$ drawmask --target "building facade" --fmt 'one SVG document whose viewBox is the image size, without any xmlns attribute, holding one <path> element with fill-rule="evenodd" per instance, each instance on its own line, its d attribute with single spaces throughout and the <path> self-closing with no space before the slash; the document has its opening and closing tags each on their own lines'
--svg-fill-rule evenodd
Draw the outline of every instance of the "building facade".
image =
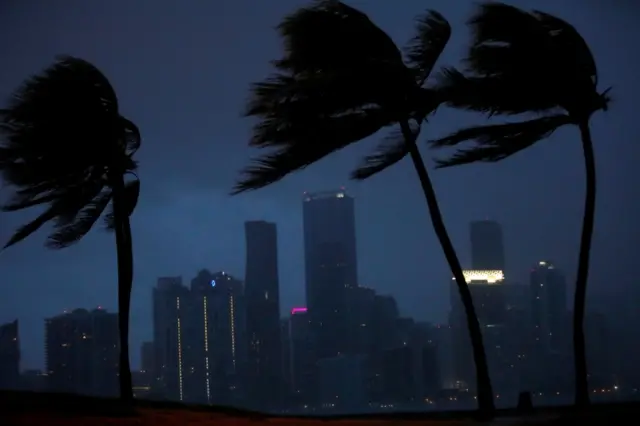
<svg viewBox="0 0 640 426">
<path fill-rule="evenodd" d="M 6 324 L 0 325 L 0 389 L 18 389 L 20 386 L 20 354 L 19 331 L 18 320 Z"/>
<path fill-rule="evenodd" d="M 92 310 L 78 309 L 45 320 L 45 359 L 49 390 L 53 391 L 113 397 L 119 394 L 119 331 L 117 314 L 99 308 Z"/>
<path fill-rule="evenodd" d="M 347 352 L 350 344 L 349 339 L 347 290 L 358 286 L 355 217 L 354 199 L 343 190 L 314 193 L 305 193 L 303 205 L 306 289 L 306 301 L 317 345 L 316 352 L 318 358 L 334 357 Z"/>
<path fill-rule="evenodd" d="M 282 406 L 284 387 L 280 317 L 277 229 L 275 224 L 263 221 L 250 221 L 245 223 L 246 251 L 245 295 L 246 304 L 247 372 L 246 376 L 250 393 L 248 397 L 250 405 L 257 409 L 272 409 Z"/>
</svg>

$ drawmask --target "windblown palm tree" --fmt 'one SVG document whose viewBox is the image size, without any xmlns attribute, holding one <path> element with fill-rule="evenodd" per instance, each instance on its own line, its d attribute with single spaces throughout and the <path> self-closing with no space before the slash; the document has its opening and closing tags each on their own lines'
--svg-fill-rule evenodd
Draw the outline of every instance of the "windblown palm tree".
<svg viewBox="0 0 640 426">
<path fill-rule="evenodd" d="M 388 35 L 369 20 L 365 14 L 338 1 L 324 0 L 302 9 L 285 18 L 278 28 L 286 46 L 284 58 L 273 62 L 276 72 L 264 81 L 254 85 L 246 116 L 259 117 L 250 145 L 271 151 L 254 160 L 235 187 L 234 193 L 258 189 L 276 182 L 291 173 L 300 170 L 349 145 L 364 139 L 384 128 L 392 128 L 391 133 L 351 176 L 355 179 L 364 179 L 381 171 L 409 155 L 417 172 L 427 203 L 433 226 L 458 286 L 467 317 L 477 374 L 479 408 L 483 416 L 493 416 L 494 403 L 480 328 L 471 297 L 461 266 L 446 230 L 431 181 L 416 144 L 421 125 L 439 103 L 438 95 L 425 84 L 450 37 L 451 29 L 444 17 L 430 10 L 418 17 L 415 37 L 409 42 L 404 56 Z"/>
<path fill-rule="evenodd" d="M 592 114 L 600 110 L 606 110 L 609 101 L 608 90 L 598 92 L 598 76 L 595 61 L 585 41 L 571 25 L 558 18 L 540 11 L 527 12 L 505 4 L 491 2 L 482 5 L 470 22 L 474 38 L 466 60 L 466 70 L 447 69 L 440 83 L 443 95 L 451 106 L 498 115 L 530 115 L 520 121 L 465 128 L 432 143 L 434 147 L 456 146 L 466 141 L 476 141 L 474 146 L 460 149 L 449 158 L 438 162 L 438 167 L 447 167 L 477 162 L 495 162 L 506 158 L 548 137 L 558 128 L 565 125 L 577 125 L 580 131 L 586 171 L 586 195 L 574 303 L 573 333 L 575 364 L 575 396 L 577 405 L 587 405 L 589 400 L 583 324 L 591 242 L 594 223 L 596 191 L 596 169 L 589 123 Z"/>
<path fill-rule="evenodd" d="M 140 136 L 137 126 L 119 114 L 117 97 L 107 78 L 89 62 L 72 57 L 63 57 L 40 74 L 32 77 L 14 92 L 7 109 L 0 110 L 0 132 L 3 137 L 0 143 L 0 170 L 5 183 L 14 188 L 14 195 L 1 209 L 6 212 L 40 206 L 45 207 L 34 220 L 19 228 L 5 246 L 9 247 L 25 239 L 48 222 L 53 222 L 53 230 L 45 244 L 52 249 L 65 248 L 77 242 L 88 233 L 102 215 L 108 230 L 115 231 L 118 265 L 118 296 L 120 343 L 120 397 L 127 402 L 132 401 L 132 382 L 129 364 L 128 343 L 130 299 L 133 275 L 133 262 L 130 217 L 137 203 L 140 185 L 135 172 L 137 164 L 132 157 L 140 145 Z M 128 174 L 135 179 L 126 182 Z"/>
</svg>

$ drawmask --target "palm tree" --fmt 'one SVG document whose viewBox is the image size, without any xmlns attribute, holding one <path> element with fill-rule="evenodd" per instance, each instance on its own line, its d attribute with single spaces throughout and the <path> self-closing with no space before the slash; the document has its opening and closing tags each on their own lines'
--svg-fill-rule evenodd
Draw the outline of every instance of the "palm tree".
<svg viewBox="0 0 640 426">
<path fill-rule="evenodd" d="M 284 58 L 273 62 L 276 72 L 265 80 L 254 85 L 246 115 L 259 118 L 249 145 L 272 150 L 253 161 L 234 188 L 234 194 L 267 186 L 351 144 L 367 138 L 383 128 L 394 127 L 390 134 L 351 176 L 355 179 L 364 179 L 399 161 L 408 154 L 411 158 L 424 192 L 433 226 L 458 286 L 466 313 L 476 367 L 480 414 L 487 418 L 493 415 L 494 403 L 479 323 L 460 263 L 446 230 L 431 181 L 416 144 L 421 125 L 440 102 L 437 92 L 428 87 L 425 83 L 450 38 L 451 28 L 443 16 L 433 11 L 427 11 L 418 17 L 415 35 L 407 45 L 404 56 L 388 35 L 369 20 L 365 14 L 338 1 L 323 0 L 301 9 L 284 19 L 278 28 L 286 46 Z"/>
<path fill-rule="evenodd" d="M 107 229 L 115 231 L 118 268 L 118 296 L 120 343 L 120 397 L 126 402 L 132 402 L 132 381 L 129 363 L 128 342 L 130 299 L 133 275 L 133 262 L 130 217 L 137 203 L 140 185 L 135 172 L 137 164 L 132 157 L 140 145 L 140 133 L 133 123 L 120 115 L 116 94 L 106 77 L 93 65 L 81 59 L 65 56 L 41 73 L 28 79 L 14 92 L 6 109 L 0 110 L 0 132 L 4 137 L 0 149 L 0 170 L 5 183 L 14 189 L 13 197 L 1 207 L 4 212 L 16 211 L 38 206 L 45 207 L 33 221 L 19 228 L 5 246 L 9 247 L 25 239 L 48 222 L 53 222 L 53 231 L 47 239 L 46 246 L 53 249 L 62 249 L 77 242 L 88 233 L 107 208 L 103 218 Z M 133 176 L 134 180 L 126 181 L 125 176 Z"/>
<path fill-rule="evenodd" d="M 460 149 L 449 158 L 438 162 L 438 167 L 447 167 L 477 162 L 496 162 L 508 157 L 548 137 L 558 128 L 565 125 L 576 125 L 580 130 L 586 173 L 586 194 L 574 302 L 573 335 L 575 366 L 575 396 L 577 406 L 589 405 L 588 381 L 583 324 L 591 242 L 594 222 L 596 191 L 596 169 L 589 121 L 594 112 L 606 109 L 609 102 L 608 91 L 598 92 L 598 76 L 595 61 L 586 43 L 574 27 L 561 19 L 540 11 L 527 12 L 501 3 L 492 2 L 483 4 L 469 22 L 474 36 L 466 61 L 466 70 L 447 69 L 443 74 L 439 86 L 450 106 L 499 115 L 526 115 L 521 121 L 465 128 L 432 143 L 434 147 L 448 147 L 475 140 L 475 146 Z"/>
</svg>

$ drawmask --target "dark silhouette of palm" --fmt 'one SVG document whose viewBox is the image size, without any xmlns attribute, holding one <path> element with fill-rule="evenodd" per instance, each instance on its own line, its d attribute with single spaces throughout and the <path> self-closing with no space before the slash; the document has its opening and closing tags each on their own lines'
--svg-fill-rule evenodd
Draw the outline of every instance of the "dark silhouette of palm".
<svg viewBox="0 0 640 426">
<path fill-rule="evenodd" d="M 476 162 L 495 162 L 506 158 L 546 138 L 563 125 L 576 125 L 580 130 L 586 170 L 586 195 L 574 303 L 574 340 L 576 404 L 581 406 L 589 403 L 583 324 L 591 242 L 595 210 L 596 184 L 596 170 L 589 121 L 595 111 L 606 110 L 609 100 L 606 91 L 598 93 L 598 76 L 595 61 L 585 41 L 571 25 L 561 19 L 539 11 L 527 12 L 505 4 L 490 2 L 482 5 L 470 21 L 474 39 L 468 53 L 466 70 L 447 69 L 443 74 L 439 85 L 450 106 L 499 115 L 530 114 L 521 121 L 465 128 L 432 143 L 437 148 L 453 146 L 469 141 L 475 141 L 475 146 L 459 149 L 449 158 L 439 161 L 437 167 L 447 167 Z"/>
<path fill-rule="evenodd" d="M 438 12 L 428 11 L 418 17 L 415 37 L 409 42 L 404 56 L 387 34 L 370 21 L 365 14 L 338 1 L 324 0 L 299 10 L 284 19 L 278 28 L 286 46 L 284 58 L 273 62 L 277 72 L 253 87 L 246 115 L 260 118 L 254 129 L 250 146 L 272 150 L 256 159 L 244 172 L 233 193 L 258 189 L 274 183 L 291 173 L 300 170 L 349 145 L 362 140 L 384 128 L 392 128 L 391 133 L 351 176 L 355 179 L 364 179 L 383 170 L 409 154 L 420 179 L 433 225 L 458 286 L 466 312 L 477 371 L 479 409 L 484 417 L 492 416 L 495 409 L 480 328 L 461 266 L 446 230 L 431 181 L 416 144 L 421 125 L 440 102 L 439 93 L 425 84 L 437 60 L 448 42 L 451 30 L 447 21 Z"/>
<path fill-rule="evenodd" d="M 34 220 L 19 228 L 5 246 L 9 247 L 25 239 L 48 222 L 53 222 L 53 230 L 45 243 L 50 249 L 66 248 L 82 239 L 102 216 L 107 230 L 115 231 L 118 263 L 118 296 L 120 339 L 120 389 L 122 400 L 131 401 L 133 397 L 128 351 L 129 310 L 133 273 L 132 243 L 129 219 L 137 203 L 140 185 L 135 172 L 137 164 L 132 157 L 140 145 L 140 135 L 137 126 L 119 114 L 117 97 L 107 78 L 91 64 L 81 59 L 70 57 L 62 57 L 43 72 L 28 79 L 14 92 L 7 108 L 0 111 L 0 131 L 3 137 L 0 147 L 0 170 L 5 183 L 14 189 L 13 197 L 1 207 L 6 213 L 38 206 L 45 207 Z M 127 175 L 133 176 L 134 180 L 124 181 Z"/>
</svg>

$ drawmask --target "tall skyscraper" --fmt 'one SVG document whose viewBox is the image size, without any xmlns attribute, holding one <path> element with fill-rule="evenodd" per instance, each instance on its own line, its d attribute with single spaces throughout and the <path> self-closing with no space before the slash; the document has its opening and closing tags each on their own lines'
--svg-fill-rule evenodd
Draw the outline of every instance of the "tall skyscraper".
<svg viewBox="0 0 640 426">
<path fill-rule="evenodd" d="M 17 389 L 19 386 L 20 373 L 19 369 L 20 363 L 19 332 L 18 319 L 10 323 L 0 325 L 0 389 Z"/>
<path fill-rule="evenodd" d="M 473 299 L 475 311 L 482 330 L 485 350 L 495 389 L 506 389 L 509 385 L 509 380 L 514 379 L 516 375 L 505 368 L 510 358 L 507 349 L 506 340 L 509 335 L 506 328 L 507 312 L 507 307 L 505 291 L 504 276 L 501 270 L 463 270 L 464 275 Z M 451 291 L 451 303 L 452 307 L 449 320 L 453 335 L 453 348 L 456 385 L 464 389 L 473 389 L 475 385 L 475 372 L 466 316 L 456 283 L 452 278 Z"/>
<path fill-rule="evenodd" d="M 157 379 L 152 385 L 152 392 L 170 400 L 204 404 L 238 405 L 241 390 L 239 370 L 244 360 L 244 346 L 242 340 L 244 328 L 243 283 L 224 272 L 213 273 L 203 269 L 191 282 L 191 288 L 184 286 L 180 277 L 159 278 L 157 287 L 153 291 L 154 315 L 154 362 Z"/>
<path fill-rule="evenodd" d="M 499 223 L 489 220 L 471 221 L 470 228 L 471 249 L 472 259 L 472 269 L 477 270 L 496 270 L 505 271 L 505 258 L 502 229 Z"/>
<path fill-rule="evenodd" d="M 246 333 L 248 345 L 247 364 L 247 373 L 251 394 L 249 398 L 250 404 L 256 408 L 269 410 L 276 408 L 281 404 L 283 376 L 282 365 L 282 348 L 280 320 L 277 231 L 275 224 L 263 221 L 250 221 L 245 223 L 246 249 L 245 296 L 246 304 Z"/>
<path fill-rule="evenodd" d="M 50 390 L 54 391 L 103 396 L 116 396 L 118 392 L 119 354 L 119 331 L 117 313 L 109 313 L 102 309 L 89 310 L 77 309 L 45 320 L 45 358 Z"/>
<path fill-rule="evenodd" d="M 169 400 L 182 401 L 189 401 L 188 395 L 185 395 L 185 377 L 187 373 L 184 360 L 185 348 L 183 344 L 190 309 L 189 290 L 182 283 L 182 277 L 163 277 L 158 279 L 157 285 L 153 290 L 153 321 L 154 349 L 155 355 L 154 364 L 156 376 L 155 381 L 152 385 L 153 390 Z"/>
<path fill-rule="evenodd" d="M 333 357 L 345 352 L 349 346 L 348 331 L 347 294 L 348 288 L 358 287 L 354 199 L 341 190 L 316 193 L 305 193 L 303 205 L 306 286 L 306 298 L 313 332 L 316 338 L 316 353 L 319 358 Z"/>
<path fill-rule="evenodd" d="M 548 350 L 558 350 L 567 336 L 563 336 L 569 325 L 567 309 L 567 291 L 565 278 L 562 272 L 556 268 L 551 262 L 541 261 L 531 269 L 530 279 L 531 315 L 535 344 Z"/>
<path fill-rule="evenodd" d="M 462 271 L 472 296 L 475 311 L 483 333 L 485 350 L 495 389 L 508 389 L 519 376 L 510 369 L 513 350 L 508 343 L 512 333 L 508 324 L 511 287 L 505 284 L 505 259 L 502 229 L 498 222 L 487 220 L 470 222 L 470 230 L 472 269 Z M 465 311 L 455 282 L 452 278 L 451 291 L 451 309 L 449 324 L 451 326 L 456 384 L 461 387 L 473 389 L 475 381 L 475 373 Z"/>
<path fill-rule="evenodd" d="M 243 293 L 242 282 L 223 271 L 214 273 L 203 269 L 191 282 L 191 309 L 189 314 L 188 327 L 189 333 L 186 338 L 185 365 L 190 377 L 189 383 L 190 391 L 193 396 L 193 402 L 228 405 L 237 405 L 241 399 L 240 370 L 245 360 L 243 343 L 244 319 Z"/>
<path fill-rule="evenodd" d="M 297 308 L 293 308 L 287 322 L 287 334 L 289 344 L 287 348 L 289 361 L 288 382 L 290 385 L 291 405 L 300 409 L 303 405 L 314 403 L 317 378 L 315 364 L 315 360 L 309 327 L 308 308 L 302 307 Z"/>
</svg>

